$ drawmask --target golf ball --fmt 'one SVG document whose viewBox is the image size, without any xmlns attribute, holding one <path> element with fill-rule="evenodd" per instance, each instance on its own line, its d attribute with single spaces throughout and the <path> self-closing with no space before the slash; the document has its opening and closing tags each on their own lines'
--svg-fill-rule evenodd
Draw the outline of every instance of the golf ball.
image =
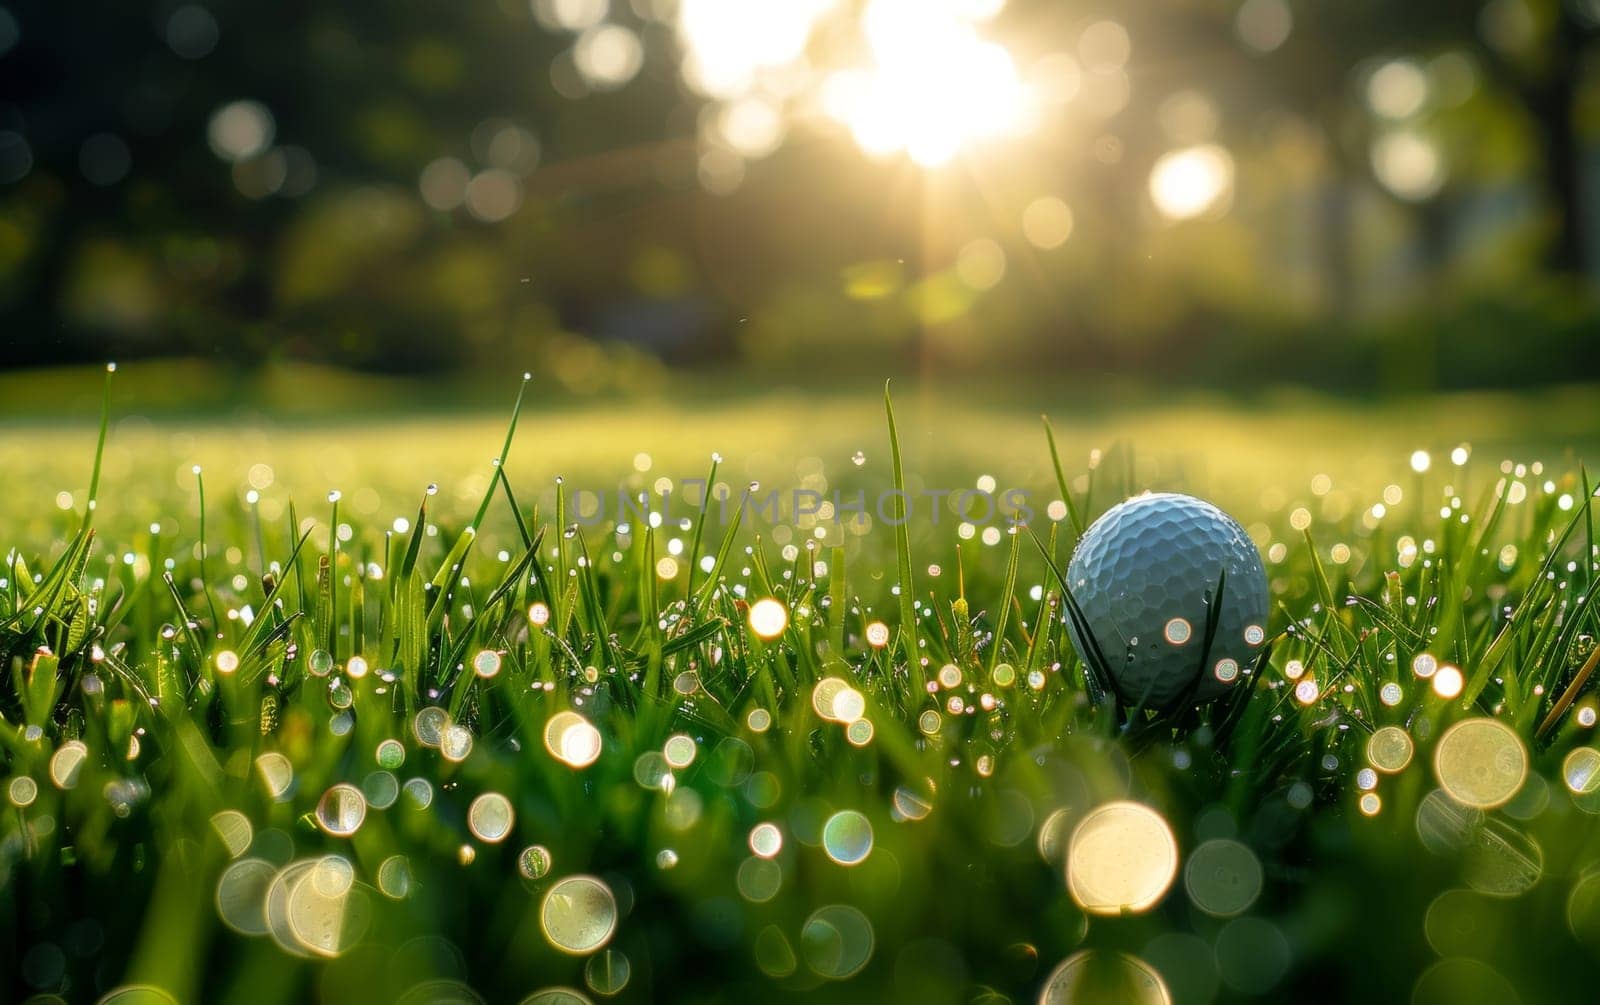
<svg viewBox="0 0 1600 1005">
<path fill-rule="evenodd" d="M 1069 616 L 1068 625 L 1074 646 L 1092 669 L 1096 651 L 1109 685 L 1123 703 L 1161 710 L 1216 698 L 1245 677 L 1265 639 L 1268 592 L 1264 568 L 1255 546 L 1237 522 L 1209 502 L 1183 494 L 1160 493 L 1137 496 L 1113 507 L 1091 525 L 1077 545 L 1068 567 L 1067 581 L 1083 622 Z"/>
</svg>

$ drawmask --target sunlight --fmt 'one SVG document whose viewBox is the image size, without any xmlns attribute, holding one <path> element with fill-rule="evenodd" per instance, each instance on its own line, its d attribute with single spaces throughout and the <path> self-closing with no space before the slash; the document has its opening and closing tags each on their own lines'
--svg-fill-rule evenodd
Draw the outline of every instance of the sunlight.
<svg viewBox="0 0 1600 1005">
<path fill-rule="evenodd" d="M 1020 133 L 1028 124 L 1031 89 L 1023 83 L 1008 49 L 979 35 L 978 27 L 1002 11 L 1004 0 L 869 0 L 858 16 L 841 11 L 836 0 L 683 0 L 676 13 L 676 29 L 684 48 L 682 78 L 694 92 L 727 104 L 706 121 L 711 146 L 754 160 L 769 154 L 781 143 L 796 115 L 815 108 L 849 130 L 859 148 L 873 157 L 904 154 L 925 168 L 942 165 L 976 141 Z"/>
<path fill-rule="evenodd" d="M 972 142 L 1015 133 L 1024 124 L 1028 93 L 1020 80 L 1010 53 L 1003 47 L 980 37 L 974 25 L 1000 5 L 916 0 L 870 0 L 860 23 L 872 57 L 870 67 L 838 71 L 829 77 L 822 96 L 826 112 L 849 128 L 862 151 L 880 156 L 903 152 L 924 168 L 945 164 Z"/>
<path fill-rule="evenodd" d="M 1226 202 L 1232 191 L 1234 171 L 1233 160 L 1226 150 L 1216 145 L 1204 145 L 1169 152 L 1161 157 L 1152 169 L 1149 182 L 1150 195 L 1158 211 L 1167 218 L 1175 221 L 1195 218 Z"/>
<path fill-rule="evenodd" d="M 1370 154 L 1373 171 L 1381 184 L 1399 198 L 1411 201 L 1421 201 L 1436 195 L 1445 180 L 1445 171 L 1438 148 L 1429 138 L 1415 130 L 1403 129 L 1384 133 L 1374 141 Z"/>
<path fill-rule="evenodd" d="M 698 92 L 711 97 L 730 99 L 749 93 L 760 81 L 764 71 L 774 71 L 803 63 L 806 48 L 816 22 L 834 5 L 833 0 L 683 0 L 678 12 L 678 31 L 686 52 L 682 73 L 686 82 Z"/>
</svg>

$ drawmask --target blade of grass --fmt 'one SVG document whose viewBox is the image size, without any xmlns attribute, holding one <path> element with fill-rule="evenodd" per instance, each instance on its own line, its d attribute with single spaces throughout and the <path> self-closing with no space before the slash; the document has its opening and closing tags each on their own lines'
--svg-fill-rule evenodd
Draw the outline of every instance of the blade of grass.
<svg viewBox="0 0 1600 1005">
<path fill-rule="evenodd" d="M 1075 503 L 1061 463 L 1052 424 L 1047 415 L 1041 415 L 1046 435 L 1054 472 L 1062 500 L 1065 505 L 1076 536 L 1081 537 L 1085 529 L 1085 524 Z"/>
<path fill-rule="evenodd" d="M 901 645 L 905 655 L 911 692 L 920 701 L 926 689 L 913 599 L 914 589 L 902 453 L 892 405 L 890 383 L 885 381 L 884 401 L 891 451 L 893 478 L 895 493 L 891 519 L 894 523 L 898 579 Z"/>
</svg>

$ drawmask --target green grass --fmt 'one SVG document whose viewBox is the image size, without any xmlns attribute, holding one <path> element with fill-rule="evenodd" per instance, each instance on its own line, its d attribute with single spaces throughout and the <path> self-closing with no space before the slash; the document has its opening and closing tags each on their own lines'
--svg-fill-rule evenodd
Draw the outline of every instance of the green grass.
<svg viewBox="0 0 1600 1005">
<path fill-rule="evenodd" d="M 1303 398 L 1239 405 L 1193 398 L 1096 411 L 1037 392 L 897 388 L 890 417 L 878 392 L 551 405 L 533 387 L 513 438 L 502 419 L 420 410 L 290 421 L 137 414 L 114 402 L 102 459 L 92 416 L 18 415 L 0 433 L 0 522 L 9 552 L 0 599 L 5 813 L 0 818 L 0 987 L 90 1002 L 116 986 L 152 985 L 185 1002 L 458 1000 L 467 985 L 492 1002 L 559 985 L 628 1000 L 1034 1001 L 1055 965 L 1080 950 L 1130 953 L 1158 971 L 1177 1002 L 1348 998 L 1533 1002 L 1582 993 L 1600 978 L 1600 797 L 1570 791 L 1562 761 L 1587 743 L 1596 555 L 1584 459 L 1600 444 L 1591 391 L 1353 405 Z M 1215 499 L 1244 522 L 1265 555 L 1275 604 L 1261 663 L 1228 700 L 1168 718 L 1094 702 L 1066 635 L 1059 578 L 1080 521 L 1142 488 L 1183 489 Z M 919 504 L 901 529 L 882 519 L 860 532 L 752 512 L 733 526 L 690 504 L 657 530 L 575 524 L 573 490 L 706 478 L 729 491 L 966 488 L 981 476 L 1071 505 L 991 544 Z M 1086 916 L 1066 890 L 1063 845 L 1092 807 L 1125 798 L 1156 808 L 1177 840 L 1179 873 L 1159 905 L 1120 917 Z M 1495 716 L 1514 730 L 1530 770 L 1515 799 L 1481 815 L 1434 800 L 1437 739 L 1457 720 Z M 569 956 L 542 918 L 559 881 L 594 875 L 615 898 L 617 925 L 604 951 Z M 1406 769 L 1376 778 L 1377 812 L 1361 812 L 1367 738 L 1379 726 L 1401 726 L 1417 747 Z M 870 737 L 819 716 L 813 697 L 820 681 L 859 694 Z M 506 796 L 515 820 L 501 842 L 474 833 L 471 806 L 486 793 Z M 555 746 L 571 761 L 598 736 L 594 763 L 574 768 L 547 749 L 547 725 L 573 709 L 589 724 Z M 1461 694 L 1444 698 L 1410 669 L 1421 652 L 1462 670 Z M 747 603 L 778 597 L 790 618 L 774 639 L 753 634 Z M 347 782 L 373 802 L 352 834 L 334 802 Z M 757 824 L 775 823 L 782 845 L 768 864 L 751 854 Z M 1255 883 L 1261 890 L 1237 918 L 1223 904 Z M 533 845 L 548 850 L 549 872 L 521 868 Z M 1317 684 L 1297 700 L 1291 661 Z M 1415 448 L 1432 451 L 1425 474 L 1406 463 Z M 509 406 L 514 385 L 482 392 Z"/>
</svg>

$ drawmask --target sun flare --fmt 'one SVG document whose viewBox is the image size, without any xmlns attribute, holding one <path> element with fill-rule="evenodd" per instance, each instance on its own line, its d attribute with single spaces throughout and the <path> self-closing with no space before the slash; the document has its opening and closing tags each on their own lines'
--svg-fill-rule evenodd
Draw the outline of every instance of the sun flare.
<svg viewBox="0 0 1600 1005">
<path fill-rule="evenodd" d="M 977 24 L 999 6 L 956 2 L 930 3 L 917 0 L 871 0 L 860 22 L 871 55 L 870 66 L 836 71 L 825 83 L 824 104 L 829 114 L 849 128 L 859 147 L 873 156 L 903 152 L 919 165 L 932 168 L 948 162 L 963 148 L 975 142 L 1018 133 L 1026 122 L 1029 99 L 1008 49 L 979 35 Z"/>
</svg>

